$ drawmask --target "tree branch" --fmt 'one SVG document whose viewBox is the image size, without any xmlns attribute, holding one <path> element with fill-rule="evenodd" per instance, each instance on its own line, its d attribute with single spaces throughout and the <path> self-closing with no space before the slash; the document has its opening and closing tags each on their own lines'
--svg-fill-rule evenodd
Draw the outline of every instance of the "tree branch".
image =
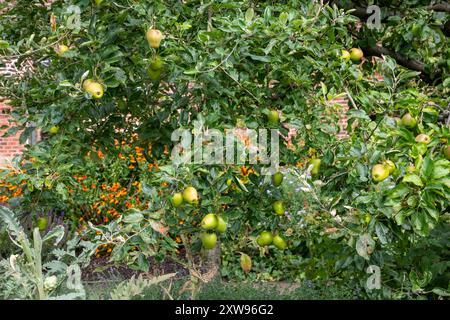
<svg viewBox="0 0 450 320">
<path fill-rule="evenodd" d="M 424 81 L 430 82 L 440 76 L 440 71 L 438 70 L 434 71 L 432 76 L 426 71 L 424 63 L 420 61 L 416 60 L 411 60 L 407 58 L 396 52 L 386 48 L 378 46 L 370 47 L 362 48 L 365 56 L 381 56 L 383 55 L 390 56 L 396 60 L 398 64 L 406 68 L 416 71 L 421 72 L 421 75 Z"/>
<path fill-rule="evenodd" d="M 403 56 L 395 52 L 383 47 L 377 46 L 373 47 L 368 47 L 363 49 L 364 53 L 368 55 L 369 56 L 376 56 L 387 55 L 392 57 L 401 65 L 407 68 L 424 73 L 425 73 L 425 67 L 423 63 L 419 61 L 415 60 L 410 60 Z"/>
<path fill-rule="evenodd" d="M 446 2 L 442 2 L 444 3 L 441 3 L 429 6 L 428 9 L 431 10 L 441 12 L 449 12 L 450 14 L 450 4 Z"/>
</svg>

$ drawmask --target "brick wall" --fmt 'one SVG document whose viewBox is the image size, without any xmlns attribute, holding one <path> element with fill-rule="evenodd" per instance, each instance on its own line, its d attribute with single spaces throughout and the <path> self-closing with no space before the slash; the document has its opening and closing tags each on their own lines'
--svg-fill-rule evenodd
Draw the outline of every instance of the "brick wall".
<svg viewBox="0 0 450 320">
<path fill-rule="evenodd" d="M 19 143 L 20 132 L 13 136 L 5 138 L 3 135 L 8 129 L 0 130 L 0 164 L 5 164 L 10 159 L 16 155 L 20 154 L 25 147 Z M 10 109 L 11 108 L 1 103 L 0 104 L 0 127 L 6 125 L 11 126 L 10 122 L 8 121 L 9 117 L 8 114 Z"/>
</svg>

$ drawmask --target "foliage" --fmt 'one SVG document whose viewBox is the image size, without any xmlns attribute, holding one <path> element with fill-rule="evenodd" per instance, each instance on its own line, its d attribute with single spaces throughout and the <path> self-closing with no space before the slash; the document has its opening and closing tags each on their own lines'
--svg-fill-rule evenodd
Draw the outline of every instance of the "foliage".
<svg viewBox="0 0 450 320">
<path fill-rule="evenodd" d="M 20 250 L 18 254 L 12 254 L 9 258 L 0 261 L 0 272 L 4 281 L 0 284 L 2 298 L 39 299 L 70 299 L 81 298 L 85 296 L 84 289 L 81 283 L 81 276 L 80 265 L 85 264 L 89 261 L 89 247 L 92 251 L 92 244 L 87 242 L 79 243 L 79 239 L 74 238 L 67 243 L 67 247 L 63 249 L 56 247 L 64 235 L 64 229 L 60 227 L 55 228 L 42 237 L 38 228 L 34 228 L 32 243 L 12 211 L 4 207 L 0 207 L 0 218 L 6 225 L 11 240 Z M 51 240 L 53 241 L 50 251 L 43 245 Z M 84 247 L 83 253 L 77 255 L 74 251 Z"/>
<path fill-rule="evenodd" d="M 32 133 L 30 123 L 42 129 L 45 139 L 29 148 L 13 167 L 1 173 L 2 202 L 39 213 L 50 208 L 67 213 L 72 227 L 85 241 L 94 241 L 99 255 L 103 250 L 116 262 L 124 262 L 139 270 L 149 270 L 148 257 L 155 256 L 160 261 L 175 251 L 180 243 L 195 253 L 203 253 L 198 235 L 201 218 L 211 212 L 223 217 L 228 224 L 227 233 L 220 235 L 224 277 L 257 280 L 300 279 L 358 281 L 364 288 L 369 265 L 381 267 L 383 289 L 364 292 L 370 297 L 406 298 L 431 292 L 446 296 L 448 287 L 437 280 L 448 272 L 446 237 L 431 238 L 436 229 L 446 235 L 449 225 L 450 163 L 441 150 L 449 144 L 448 111 L 448 44 L 438 27 L 448 20 L 448 14 L 417 11 L 401 19 L 389 18 L 381 31 L 354 28 L 360 21 L 337 6 L 316 1 L 216 1 L 212 2 L 146 1 L 105 1 L 98 7 L 93 0 L 56 1 L 47 7 L 38 2 L 18 1 L 14 7 L 9 7 L 0 23 L 0 51 L 2 60 L 13 61 L 20 73 L 0 79 L 0 95 L 8 97 L 17 126 L 10 127 L 7 136 L 22 130 L 22 142 Z M 262 174 L 265 165 L 244 163 L 213 165 L 193 164 L 177 167 L 168 155 L 175 143 L 170 136 L 179 127 L 201 134 L 212 128 L 224 131 L 236 127 L 242 129 L 237 141 L 249 143 L 244 128 L 272 128 L 280 137 L 280 170 L 287 176 L 280 187 L 272 186 L 271 177 Z M 422 57 L 426 67 L 422 73 L 403 68 L 391 57 L 364 59 L 359 64 L 340 59 L 342 49 L 374 44 L 377 40 L 411 59 Z M 266 229 L 287 239 L 288 249 L 280 251 L 273 246 L 259 247 L 254 239 Z M 174 207 L 170 203 L 171 196 L 191 185 L 197 189 L 201 202 Z M 372 167 L 390 159 L 396 167 L 386 180 L 376 183 L 371 176 Z M 423 261 L 415 268 L 420 241 L 433 242 L 433 262 Z M 158 49 L 148 45 L 144 32 L 155 26 L 165 35 Z M 106 89 L 100 100 L 83 89 L 85 79 L 95 79 Z M 418 121 L 412 129 L 396 121 L 408 112 Z M 251 257 L 252 270 L 241 270 L 239 264 L 242 253 Z M 284 200 L 285 214 L 275 215 L 271 206 L 276 200 Z M 434 87 L 419 77 L 438 69 Z M 349 100 L 348 125 L 340 119 L 345 108 L 338 99 Z M 280 123 L 266 120 L 273 109 L 281 115 Z M 312 173 L 310 159 L 321 159 L 321 169 Z M 417 142 L 418 134 L 428 134 L 430 143 Z M 65 54 L 57 51 L 63 43 L 70 48 Z M 338 132 L 346 131 L 348 139 L 341 139 Z M 154 64 L 162 66 L 155 75 Z M 42 288 L 42 276 L 35 281 Z M 36 23 L 29 28 L 30 16 Z"/>
<path fill-rule="evenodd" d="M 114 300 L 129 300 L 134 297 L 139 296 L 144 294 L 144 290 L 148 287 L 152 286 L 160 282 L 166 281 L 177 274 L 173 273 L 171 274 L 167 274 L 159 277 L 155 277 L 151 279 L 143 279 L 141 274 L 136 280 L 133 276 L 130 280 L 120 283 L 111 293 L 111 298 Z"/>
</svg>

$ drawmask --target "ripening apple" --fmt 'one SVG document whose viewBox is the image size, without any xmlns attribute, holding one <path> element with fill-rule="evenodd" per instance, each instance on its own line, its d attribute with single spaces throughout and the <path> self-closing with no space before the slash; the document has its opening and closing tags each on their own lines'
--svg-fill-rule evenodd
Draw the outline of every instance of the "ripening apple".
<svg viewBox="0 0 450 320">
<path fill-rule="evenodd" d="M 198 202 L 198 196 L 197 191 L 194 187 L 190 186 L 183 191 L 183 199 L 190 204 L 194 204 Z"/>
<path fill-rule="evenodd" d="M 414 128 L 416 126 L 417 122 L 415 118 L 409 113 L 406 113 L 402 118 L 402 125 L 408 128 Z"/>
<path fill-rule="evenodd" d="M 58 55 L 61 56 L 66 52 L 70 50 L 68 46 L 63 44 L 59 44 L 61 45 L 58 45 L 57 51 L 56 49 Z"/>
<path fill-rule="evenodd" d="M 383 164 L 388 168 L 389 174 L 392 174 L 396 168 L 395 163 L 392 161 L 388 159 L 389 160 L 384 161 L 384 163 Z"/>
<path fill-rule="evenodd" d="M 204 217 L 201 222 L 201 228 L 205 229 L 206 230 L 215 229 L 218 225 L 218 220 L 216 215 L 212 213 L 210 213 L 205 216 Z"/>
<path fill-rule="evenodd" d="M 260 233 L 261 234 L 257 237 L 256 241 L 259 246 L 264 247 L 262 246 L 267 246 L 271 244 L 273 240 L 273 236 L 271 232 L 267 231 L 264 231 Z"/>
<path fill-rule="evenodd" d="M 151 28 L 146 32 L 146 38 L 149 44 L 152 48 L 158 48 L 163 37 L 163 35 L 160 30 Z"/>
<path fill-rule="evenodd" d="M 372 169 L 372 179 L 377 182 L 383 181 L 384 180 L 389 177 L 389 170 L 385 165 L 381 164 L 376 164 Z"/>
<path fill-rule="evenodd" d="M 350 59 L 354 62 L 358 62 L 362 59 L 364 55 L 362 50 L 358 48 L 352 48 L 350 51 Z"/>
<path fill-rule="evenodd" d="M 431 138 L 426 134 L 420 134 L 416 136 L 415 141 L 420 143 L 427 144 L 430 142 Z"/>
<path fill-rule="evenodd" d="M 85 91 L 92 95 L 93 98 L 98 99 L 102 98 L 104 91 L 103 85 L 91 79 L 88 79 L 83 82 L 83 87 Z"/>
<path fill-rule="evenodd" d="M 341 52 L 342 52 L 341 58 L 347 62 L 349 61 L 351 57 L 350 53 L 346 50 L 342 50 Z"/>
</svg>

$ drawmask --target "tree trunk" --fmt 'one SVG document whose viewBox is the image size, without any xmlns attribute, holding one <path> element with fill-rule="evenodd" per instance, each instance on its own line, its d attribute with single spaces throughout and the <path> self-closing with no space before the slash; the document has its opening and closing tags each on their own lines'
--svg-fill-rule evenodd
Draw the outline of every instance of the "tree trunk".
<svg viewBox="0 0 450 320">
<path fill-rule="evenodd" d="M 204 268 L 205 272 L 202 276 L 206 282 L 210 282 L 211 280 L 220 279 L 220 271 L 221 257 L 220 240 L 218 240 L 216 245 L 213 249 L 207 250 L 205 251 L 204 260 Z"/>
</svg>

